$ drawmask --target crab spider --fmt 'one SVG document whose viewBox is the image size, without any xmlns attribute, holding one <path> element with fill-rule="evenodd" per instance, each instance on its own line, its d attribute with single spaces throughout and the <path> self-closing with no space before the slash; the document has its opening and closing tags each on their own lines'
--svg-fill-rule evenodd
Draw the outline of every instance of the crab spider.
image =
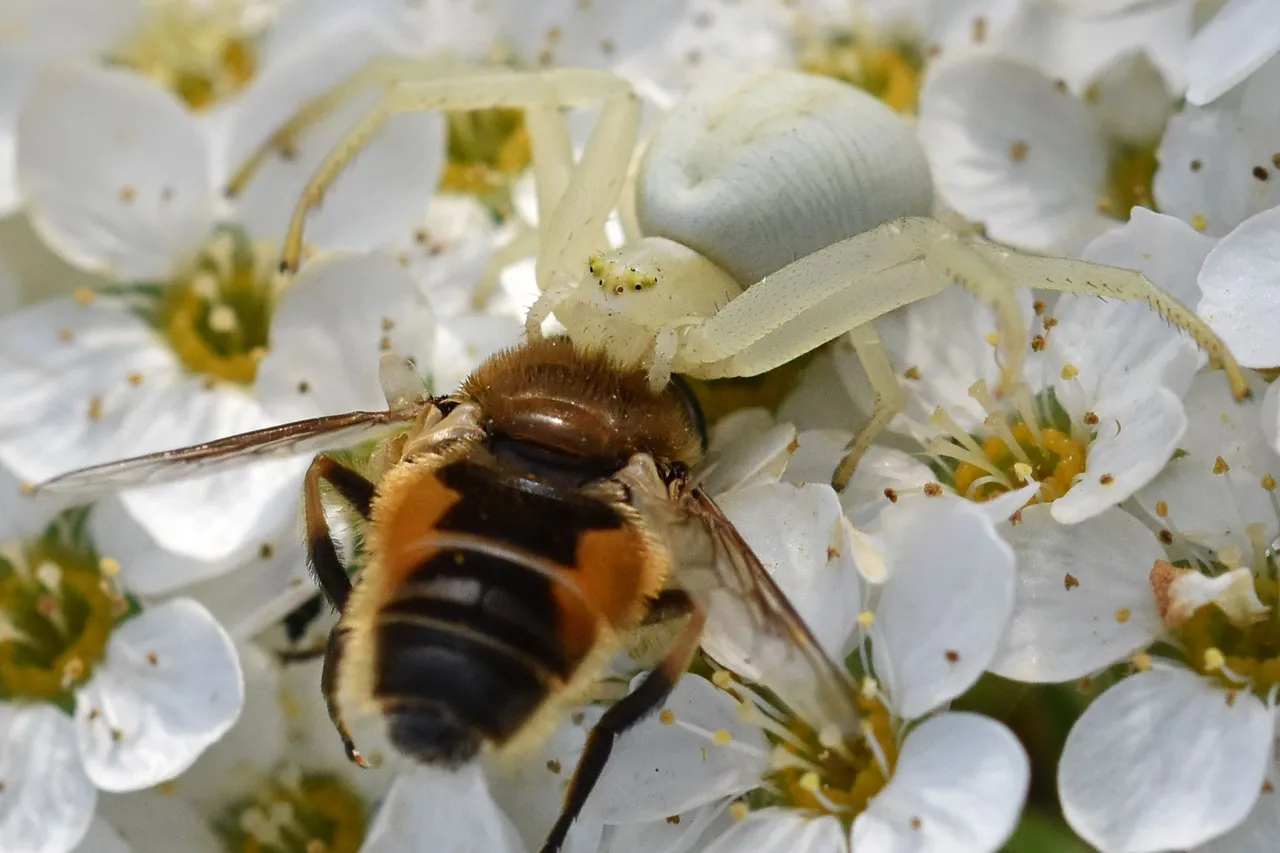
<svg viewBox="0 0 1280 853">
<path fill-rule="evenodd" d="M 1019 387 L 1027 336 L 1014 288 L 1029 287 L 1143 302 L 1192 337 L 1227 374 L 1237 400 L 1249 395 L 1243 375 L 1226 347 L 1194 313 L 1134 271 L 1012 251 L 933 217 L 934 199 L 928 164 L 911 128 L 872 96 L 834 80 L 791 72 L 771 72 L 699 91 L 675 106 L 663 119 L 634 164 L 641 104 L 627 83 L 606 70 L 564 69 L 529 71 L 433 69 L 415 78 L 398 78 L 328 157 L 307 185 L 291 222 L 283 268 L 297 267 L 303 222 L 339 173 L 391 117 L 403 111 L 524 107 L 532 145 L 540 214 L 536 276 L 541 295 L 528 315 L 527 332 L 535 336 L 552 312 L 579 345 L 604 347 L 621 361 L 646 363 L 654 384 L 665 384 L 672 372 L 703 379 L 749 376 L 765 372 L 847 333 L 877 398 L 872 415 L 851 441 L 832 481 L 838 490 L 847 484 L 859 458 L 904 405 L 903 392 L 871 320 L 958 283 L 995 309 L 1005 389 Z M 600 105 L 600 116 L 576 164 L 561 117 L 562 108 Z M 615 207 L 621 209 L 628 242 L 615 250 L 605 239 L 604 223 Z M 374 68 L 344 86 L 360 88 L 391 76 Z"/>
</svg>

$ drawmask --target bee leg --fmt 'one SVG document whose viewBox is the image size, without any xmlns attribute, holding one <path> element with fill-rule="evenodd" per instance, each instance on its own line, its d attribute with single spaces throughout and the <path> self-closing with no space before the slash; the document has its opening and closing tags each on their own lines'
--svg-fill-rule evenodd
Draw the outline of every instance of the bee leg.
<svg viewBox="0 0 1280 853">
<path fill-rule="evenodd" d="M 308 469 L 304 483 L 304 507 L 309 561 L 319 586 L 332 606 L 339 611 L 343 609 L 351 589 L 351 581 L 331 535 L 325 513 L 320 487 L 322 481 L 328 482 L 363 518 L 368 519 L 375 487 L 369 480 L 331 457 L 323 454 L 315 458 Z"/>
<path fill-rule="evenodd" d="M 558 853 L 570 829 L 603 771 L 617 737 L 659 708 L 669 695 L 695 655 L 705 621 L 705 613 L 684 594 L 689 621 L 661 663 L 647 674 L 637 688 L 609 708 L 589 734 L 584 749 L 569 786 L 561 813 L 541 849 L 541 853 Z"/>
<path fill-rule="evenodd" d="M 339 623 L 331 630 L 322 668 L 321 687 L 329 717 L 340 737 L 347 757 L 350 761 L 365 769 L 370 765 L 355 745 L 350 730 L 343 717 L 337 701 L 337 676 L 340 662 L 345 646 L 346 629 Z"/>
<path fill-rule="evenodd" d="M 304 482 L 304 507 L 309 561 L 321 589 L 327 599 L 339 612 L 343 611 L 351 590 L 351 581 L 333 540 L 325 514 L 320 486 L 322 481 L 328 482 L 364 519 L 368 519 L 375 486 L 361 475 L 328 456 L 319 454 L 311 463 Z M 339 665 L 344 648 L 346 631 L 340 618 L 330 634 L 323 662 L 321 688 L 330 718 L 339 734 L 349 760 L 363 767 L 369 766 L 355 745 L 337 702 L 336 684 Z"/>
</svg>

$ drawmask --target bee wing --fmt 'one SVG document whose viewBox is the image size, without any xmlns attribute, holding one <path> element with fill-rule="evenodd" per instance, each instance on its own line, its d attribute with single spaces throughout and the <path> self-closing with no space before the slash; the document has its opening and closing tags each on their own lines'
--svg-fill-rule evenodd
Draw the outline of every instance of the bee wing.
<svg viewBox="0 0 1280 853">
<path fill-rule="evenodd" d="M 831 659 L 735 526 L 705 492 L 696 487 L 685 494 L 681 502 L 690 519 L 700 523 L 708 534 L 714 552 L 709 559 L 682 561 L 676 579 L 708 612 L 708 624 L 703 644 L 708 653 L 733 670 L 769 688 L 817 730 L 833 726 L 844 735 L 856 731 L 861 717 L 857 690 L 843 667 Z"/>
<path fill-rule="evenodd" d="M 36 486 L 35 491 L 64 492 L 92 492 L 159 484 L 202 475 L 263 460 L 311 453 L 351 445 L 392 431 L 414 421 L 428 404 L 420 403 L 383 411 L 358 411 L 320 417 L 273 426 L 195 445 L 92 466 L 57 476 Z"/>
</svg>

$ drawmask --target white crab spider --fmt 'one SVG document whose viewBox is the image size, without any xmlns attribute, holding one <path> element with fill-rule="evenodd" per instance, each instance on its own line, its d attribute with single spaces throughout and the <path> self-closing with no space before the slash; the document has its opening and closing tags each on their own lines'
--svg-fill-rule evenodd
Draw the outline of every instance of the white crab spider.
<svg viewBox="0 0 1280 853">
<path fill-rule="evenodd" d="M 523 107 L 532 143 L 540 216 L 536 276 L 541 296 L 528 315 L 528 333 L 535 336 L 552 311 L 578 344 L 605 347 L 620 360 L 647 363 L 654 383 L 665 383 L 672 372 L 705 379 L 761 374 L 847 332 L 877 397 L 873 414 L 851 442 L 832 482 L 838 489 L 846 485 L 858 459 L 899 411 L 904 398 L 886 352 L 870 321 L 900 306 L 927 298 L 955 281 L 996 309 L 1006 387 L 1019 384 L 1027 335 L 1013 290 L 1021 286 L 1142 301 L 1190 335 L 1226 370 L 1236 398 L 1249 394 L 1242 374 L 1226 347 L 1196 315 L 1134 271 L 1011 251 L 932 218 L 934 199 L 927 162 L 911 128 L 872 96 L 834 80 L 791 72 L 770 72 L 697 93 L 676 105 L 660 124 L 632 170 L 641 106 L 630 86 L 611 72 L 578 68 L 523 72 L 433 67 L 410 79 L 403 69 L 372 68 L 343 86 L 351 90 L 395 78 L 379 102 L 332 152 L 308 184 L 294 214 L 283 267 L 296 268 L 304 219 L 341 171 L 393 115 L 412 110 Z M 561 110 L 597 104 L 602 110 L 580 159 L 574 163 Z M 611 250 L 604 233 L 605 220 L 616 207 L 622 211 L 627 243 Z M 302 115 L 281 132 L 295 134 L 307 119 Z"/>
</svg>

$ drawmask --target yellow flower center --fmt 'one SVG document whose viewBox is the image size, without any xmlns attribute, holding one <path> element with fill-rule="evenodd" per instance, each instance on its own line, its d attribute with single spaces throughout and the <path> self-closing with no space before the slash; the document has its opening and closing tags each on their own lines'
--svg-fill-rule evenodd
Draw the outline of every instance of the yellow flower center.
<svg viewBox="0 0 1280 853">
<path fill-rule="evenodd" d="M 1113 146 L 1109 160 L 1107 183 L 1096 207 L 1100 214 L 1128 221 L 1133 206 L 1141 206 L 1152 210 L 1156 209 L 1153 193 L 1153 183 L 1158 164 L 1156 155 L 1157 143 L 1142 145 L 1118 141 Z"/>
<path fill-rule="evenodd" d="M 253 246 L 237 228 L 221 228 L 164 290 L 155 320 L 184 367 L 208 380 L 250 384 L 255 380 L 258 364 L 267 351 L 272 310 L 282 282 L 276 264 L 277 253 L 269 246 Z"/>
<path fill-rule="evenodd" d="M 1245 681 L 1256 695 L 1266 698 L 1270 690 L 1280 684 L 1280 583 L 1275 578 L 1255 576 L 1254 590 L 1262 604 L 1270 608 L 1270 612 L 1247 626 L 1234 625 L 1216 604 L 1211 603 L 1201 606 L 1175 633 L 1186 651 L 1188 664 L 1203 674 L 1220 681 L 1224 687 L 1239 688 Z"/>
<path fill-rule="evenodd" d="M 506 217 L 511 211 L 510 191 L 514 181 L 531 162 L 532 150 L 522 111 L 502 108 L 448 113 L 448 159 L 440 184 L 440 190 L 474 195 L 497 216 Z"/>
<path fill-rule="evenodd" d="M 942 409 L 935 410 L 931 422 L 942 432 L 926 448 L 935 459 L 935 470 L 941 479 L 951 484 L 957 494 L 982 503 L 1037 481 L 1041 486 L 1029 503 L 1048 503 L 1062 497 L 1085 472 L 1087 451 L 1098 416 L 1086 412 L 1083 424 L 1075 424 L 1050 390 L 1033 397 L 1021 382 L 1013 388 L 1007 401 L 1001 402 L 980 380 L 968 392 L 987 412 L 982 435 L 970 435 Z"/>
<path fill-rule="evenodd" d="M 1065 495 L 1078 475 L 1085 470 L 1086 451 L 1084 446 L 1062 431 L 1052 428 L 1041 428 L 1038 439 L 1026 425 L 1019 423 L 1010 428 L 1018 453 L 998 436 L 989 436 L 981 446 L 984 457 L 991 464 L 983 466 L 963 461 L 956 469 L 953 482 L 956 492 L 977 502 L 983 502 L 1025 485 L 1033 479 L 1041 484 L 1040 490 L 1030 503 L 1050 502 Z"/>
<path fill-rule="evenodd" d="M 116 587 L 112 576 L 116 565 L 110 560 L 100 561 L 84 537 L 85 510 L 64 512 L 38 539 L 9 543 L 0 549 L 0 697 L 6 701 L 27 700 L 52 702 L 69 711 L 73 706 L 73 690 L 87 681 L 103 654 L 112 630 L 130 606 Z"/>
<path fill-rule="evenodd" d="M 253 80 L 258 68 L 257 46 L 245 23 L 245 4 L 239 0 L 152 0 L 152 7 L 138 31 L 110 57 L 111 61 L 130 67 L 173 93 L 195 111 L 203 111 L 239 93 Z"/>
<path fill-rule="evenodd" d="M 365 806 L 358 794 L 338 777 L 321 773 L 303 773 L 288 768 L 262 786 L 253 801 L 233 807 L 222 824 L 222 832 L 229 850 L 241 853 L 357 853 L 364 838 L 367 821 Z"/>
<path fill-rule="evenodd" d="M 897 112 L 912 113 L 916 112 L 925 56 L 916 43 L 904 38 L 882 38 L 866 32 L 850 30 L 825 31 L 802 27 L 797 34 L 799 65 L 803 71 L 844 81 L 869 92 Z"/>
<path fill-rule="evenodd" d="M 870 800 L 884 788 L 897 761 L 898 751 L 889 711 L 878 699 L 863 697 L 859 701 L 863 715 L 864 737 L 829 745 L 830 741 L 802 722 L 794 720 L 788 728 L 791 738 L 777 738 L 772 781 L 780 793 L 781 804 L 799 809 L 833 815 L 848 823 L 866 808 Z"/>
</svg>

